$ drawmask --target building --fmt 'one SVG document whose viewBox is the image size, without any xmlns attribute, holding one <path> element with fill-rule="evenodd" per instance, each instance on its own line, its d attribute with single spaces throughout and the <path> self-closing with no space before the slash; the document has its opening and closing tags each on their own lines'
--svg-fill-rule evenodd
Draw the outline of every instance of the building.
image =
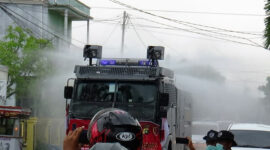
<svg viewBox="0 0 270 150">
<path fill-rule="evenodd" d="M 5 32 L 9 25 L 19 26 L 25 29 L 30 29 L 30 33 L 39 38 L 45 38 L 51 40 L 55 46 L 63 47 L 63 45 L 67 46 L 71 46 L 72 32 L 72 21 L 87 21 L 87 33 L 84 35 L 88 37 L 85 43 L 89 43 L 89 22 L 92 18 L 90 15 L 90 7 L 89 7 L 77 0 L 0 0 L 0 40 L 5 34 Z M 26 93 L 23 97 L 19 97 L 21 101 L 16 103 L 15 98 L 7 104 L 5 100 L 6 92 L 7 72 L 8 68 L 0 65 L 0 105 L 13 105 L 11 106 L 19 105 L 25 108 L 31 108 L 31 118 L 27 122 L 27 139 L 26 137 L 27 144 L 24 144 L 23 149 L 31 150 L 38 149 L 61 149 L 63 138 L 65 135 L 65 118 L 64 114 L 61 118 L 40 117 L 38 108 L 36 108 L 37 101 Z M 62 110 L 63 108 L 58 108 Z M 31 80 L 30 76 L 29 80 Z"/>
<path fill-rule="evenodd" d="M 89 30 L 89 20 L 93 18 L 90 15 L 90 7 L 89 7 L 77 0 L 0 0 L 0 39 L 5 33 L 5 31 L 9 25 L 17 25 L 22 27 L 26 29 L 30 29 L 35 36 L 41 38 L 46 38 L 52 40 L 55 45 L 63 45 L 63 43 L 70 45 L 71 41 L 72 21 L 87 21 L 87 34 L 84 36 L 87 36 L 87 41 L 84 42 L 88 44 Z"/>
</svg>

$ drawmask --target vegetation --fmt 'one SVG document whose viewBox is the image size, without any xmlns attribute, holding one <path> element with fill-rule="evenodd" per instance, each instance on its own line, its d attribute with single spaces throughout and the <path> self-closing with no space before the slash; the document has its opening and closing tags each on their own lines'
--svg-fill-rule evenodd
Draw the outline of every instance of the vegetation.
<svg viewBox="0 0 270 150">
<path fill-rule="evenodd" d="M 28 34 L 31 31 L 24 31 L 21 27 L 17 27 L 9 26 L 4 37 L 0 41 L 0 64 L 8 67 L 8 71 L 7 98 L 15 94 L 25 93 L 25 87 L 29 87 L 29 78 L 37 79 L 43 76 L 51 70 L 48 58 L 42 53 L 53 46 L 50 41 L 45 39 L 40 39 Z"/>
</svg>

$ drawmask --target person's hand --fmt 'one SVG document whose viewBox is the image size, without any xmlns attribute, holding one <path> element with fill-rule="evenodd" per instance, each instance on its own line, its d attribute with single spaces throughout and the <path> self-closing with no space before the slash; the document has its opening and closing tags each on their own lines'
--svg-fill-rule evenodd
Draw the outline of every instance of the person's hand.
<svg viewBox="0 0 270 150">
<path fill-rule="evenodd" d="M 186 138 L 189 140 L 188 146 L 190 150 L 195 150 L 193 143 L 192 144 L 192 139 L 189 137 Z"/>
<path fill-rule="evenodd" d="M 84 127 L 81 127 L 77 128 L 73 131 L 69 131 L 68 134 L 65 138 L 63 144 L 63 150 L 80 150 L 80 146 L 81 147 L 79 143 L 79 139 L 80 135 L 83 130 Z"/>
</svg>

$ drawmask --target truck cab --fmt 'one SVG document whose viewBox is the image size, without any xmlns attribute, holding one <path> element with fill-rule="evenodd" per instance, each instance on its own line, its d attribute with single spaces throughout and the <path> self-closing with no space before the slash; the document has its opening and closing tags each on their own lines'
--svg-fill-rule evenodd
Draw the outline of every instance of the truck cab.
<svg viewBox="0 0 270 150">
<path fill-rule="evenodd" d="M 87 127 L 92 117 L 100 110 L 113 107 L 122 109 L 128 112 L 133 116 L 139 120 L 143 130 L 143 142 L 142 149 L 149 150 L 167 149 L 172 148 L 173 139 L 172 134 L 175 138 L 178 129 L 180 129 L 180 125 L 176 127 L 177 118 L 181 119 L 180 115 L 181 113 L 183 119 L 185 114 L 180 112 L 180 99 L 180 95 L 177 95 L 179 91 L 174 84 L 174 72 L 158 65 L 158 59 L 163 59 L 164 49 L 163 47 L 148 47 L 147 59 L 136 59 L 124 58 L 120 59 L 112 58 L 98 58 L 95 65 L 92 64 L 92 60 L 90 60 L 90 64 L 86 66 L 76 65 L 74 71 L 76 78 L 74 79 L 69 79 L 65 88 L 65 98 L 71 100 L 67 102 L 67 121 L 68 125 L 67 132 L 81 126 L 86 126 L 84 133 L 86 134 Z M 94 54 L 97 47 L 92 48 L 92 50 L 84 50 L 84 56 Z M 183 121 L 183 124 L 181 132 L 185 132 Z M 73 80 L 73 86 L 70 86 L 71 80 Z M 177 105 L 177 101 L 179 101 L 179 105 Z"/>
<path fill-rule="evenodd" d="M 26 147 L 26 122 L 30 114 L 30 110 L 24 109 L 20 107 L 14 106 L 0 106 L 0 149 L 11 150 L 19 150 L 23 147 L 27 148 Z"/>
</svg>

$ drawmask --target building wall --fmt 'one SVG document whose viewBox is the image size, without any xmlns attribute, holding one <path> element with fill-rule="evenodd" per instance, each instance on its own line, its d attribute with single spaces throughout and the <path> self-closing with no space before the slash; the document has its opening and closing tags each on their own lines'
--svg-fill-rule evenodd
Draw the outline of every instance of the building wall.
<svg viewBox="0 0 270 150">
<path fill-rule="evenodd" d="M 34 5 L 26 4 L 21 4 L 5 3 L 4 5 L 9 8 L 11 13 L 12 13 L 17 17 L 11 17 L 1 9 L 0 10 L 0 20 L 6 20 L 4 21 L 0 21 L 0 38 L 2 38 L 5 34 L 5 32 L 9 25 L 14 25 L 14 26 L 18 25 L 21 26 L 26 29 L 30 29 L 35 36 L 41 38 L 41 37 L 49 39 L 53 39 L 53 43 L 54 42 L 58 43 L 58 39 L 57 35 L 64 39 L 64 16 L 62 15 L 58 12 L 51 10 L 49 10 L 47 6 L 42 4 L 32 4 Z M 71 22 L 69 19 L 68 28 L 68 35 L 67 39 L 70 40 L 71 34 Z M 54 35 L 50 33 L 54 33 L 56 35 Z"/>
<path fill-rule="evenodd" d="M 15 15 L 11 16 L 0 8 L 0 39 L 1 41 L 6 32 L 6 30 L 10 25 L 15 26 L 20 26 L 26 29 L 30 29 L 34 36 L 41 38 L 51 39 L 55 47 L 62 47 L 63 44 L 68 45 L 57 37 L 58 36 L 64 38 L 64 16 L 58 12 L 50 9 L 45 5 L 41 4 L 23 4 L 5 3 L 4 6 L 8 8 L 8 12 L 9 12 Z M 36 102 L 28 93 L 20 97 L 17 97 L 17 104 L 28 108 L 32 108 L 35 106 L 30 106 Z M 67 39 L 69 40 L 71 36 L 71 20 L 69 20 L 68 25 L 68 35 Z M 15 96 L 12 96 L 12 100 L 8 101 L 9 105 L 16 105 Z M 37 111 L 33 110 L 34 117 Z M 56 34 L 57 36 L 51 34 L 52 33 Z"/>
</svg>

